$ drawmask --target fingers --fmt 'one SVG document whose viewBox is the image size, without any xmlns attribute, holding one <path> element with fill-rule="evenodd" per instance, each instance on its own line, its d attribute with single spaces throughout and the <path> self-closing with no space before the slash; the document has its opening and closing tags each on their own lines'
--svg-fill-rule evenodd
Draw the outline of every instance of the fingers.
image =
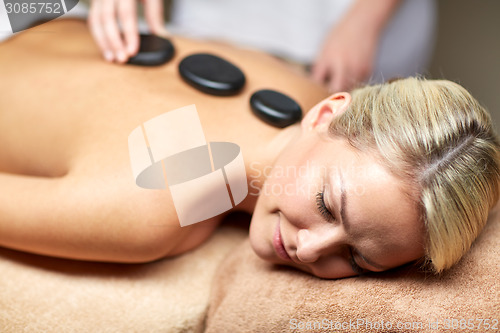
<svg viewBox="0 0 500 333">
<path fill-rule="evenodd" d="M 118 3 L 114 0 L 103 0 L 101 23 L 109 46 L 114 55 L 116 61 L 122 63 L 126 61 L 128 57 L 126 52 L 124 43 L 121 37 L 116 16 L 117 18 L 117 7 Z M 132 1 L 130 0 L 118 0 L 121 1 Z"/>
<path fill-rule="evenodd" d="M 106 60 L 110 62 L 115 61 L 122 63 L 126 62 L 130 56 L 137 53 L 139 43 L 138 38 L 137 17 L 135 4 L 135 0 L 94 0 L 92 3 L 88 21 L 91 32 Z M 118 18 L 124 29 L 124 38 L 122 38 L 118 23 Z"/>
<path fill-rule="evenodd" d="M 371 74 L 373 70 L 368 58 L 367 59 L 358 63 L 338 63 L 331 68 L 333 68 L 328 85 L 329 91 L 332 92 L 349 91 L 366 82 Z"/>
<path fill-rule="evenodd" d="M 123 32 L 125 40 L 126 50 L 128 56 L 134 56 L 138 52 L 139 46 L 138 26 L 137 21 L 137 10 L 136 6 L 135 1 L 125 0 L 120 0 L 118 8 L 118 15 L 123 28 Z"/>
<path fill-rule="evenodd" d="M 327 84 L 328 89 L 330 93 L 334 93 L 342 91 L 348 91 L 350 88 L 348 81 L 347 72 L 341 67 L 340 67 L 335 70 L 334 75 L 332 74 L 328 83 Z"/>
<path fill-rule="evenodd" d="M 325 62 L 320 60 L 318 60 L 313 66 L 312 68 L 311 77 L 313 81 L 319 84 L 323 85 L 327 79 L 328 73 L 328 68 Z"/>
<path fill-rule="evenodd" d="M 167 33 L 164 27 L 164 19 L 163 12 L 164 14 L 163 4 L 163 0 L 144 0 L 144 15 L 147 22 L 151 30 L 154 34 L 163 35 Z"/>
<path fill-rule="evenodd" d="M 350 91 L 357 83 L 362 82 L 366 79 L 366 75 L 357 71 L 358 67 L 351 68 L 352 66 L 347 62 L 336 59 L 329 59 L 328 61 L 318 60 L 313 66 L 311 74 L 311 79 L 316 82 L 326 87 L 330 93 L 334 93 L 344 91 Z"/>
<path fill-rule="evenodd" d="M 329 93 L 333 93 L 338 92 L 343 90 L 345 86 L 346 76 L 345 78 L 346 72 L 342 66 L 338 66 L 334 61 L 326 61 L 320 58 L 314 65 L 312 70 L 311 77 L 314 81 L 324 86 L 328 89 Z"/>
<path fill-rule="evenodd" d="M 114 61 L 114 56 L 102 26 L 101 21 L 102 5 L 102 1 L 98 0 L 93 0 L 89 13 L 88 20 L 88 24 L 92 35 L 103 55 L 106 60 L 110 62 Z"/>
</svg>

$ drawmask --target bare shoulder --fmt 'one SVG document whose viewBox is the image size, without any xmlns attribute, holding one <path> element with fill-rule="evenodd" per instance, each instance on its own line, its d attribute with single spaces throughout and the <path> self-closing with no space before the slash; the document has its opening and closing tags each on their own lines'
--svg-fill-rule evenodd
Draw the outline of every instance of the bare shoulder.
<svg viewBox="0 0 500 333">
<path fill-rule="evenodd" d="M 173 74 L 177 77 L 177 65 L 187 55 L 200 52 L 212 53 L 230 61 L 242 69 L 248 78 L 246 87 L 248 91 L 258 88 L 274 88 L 292 96 L 307 110 L 319 101 L 327 96 L 327 91 L 322 87 L 312 82 L 304 73 L 293 68 L 278 58 L 256 50 L 235 47 L 231 45 L 209 41 L 194 40 L 177 36 L 170 36 L 175 48 L 175 57 L 167 65 L 154 68 L 156 74 L 151 74 L 152 83 L 159 79 L 162 72 Z M 9 53 L 17 53 L 21 60 L 28 60 L 33 52 L 24 52 L 24 47 L 28 48 L 37 54 L 43 60 L 71 60 L 75 65 L 85 64 L 85 68 L 92 74 L 102 73 L 103 68 L 111 70 L 104 61 L 90 33 L 85 21 L 74 19 L 64 19 L 50 22 L 25 31 L 0 46 Z M 136 76 L 141 70 L 134 66 L 127 66 L 127 71 L 121 66 L 114 66 L 121 68 L 121 77 L 128 78 Z M 22 48 L 9 48 L 9 45 L 22 45 Z M 0 52 L 0 62 L 2 56 Z"/>
<path fill-rule="evenodd" d="M 188 227 L 180 227 L 169 192 L 138 189 L 133 180 L 126 138 L 133 129 L 155 116 L 189 104 L 196 104 L 207 140 L 235 142 L 240 146 L 246 159 L 268 138 L 276 133 L 277 129 L 262 123 L 251 114 L 248 103 L 251 94 L 257 89 L 273 89 L 294 97 L 305 111 L 327 95 L 326 91 L 273 57 L 259 52 L 239 49 L 223 45 L 171 37 L 178 53 L 168 64 L 154 68 L 115 65 L 104 62 L 83 20 L 56 20 L 25 31 L 0 45 L 0 89 L 3 93 L 0 103 L 0 110 L 16 110 L 16 112 L 0 112 L 0 158 L 18 161 L 10 168 L 43 165 L 44 169 L 30 170 L 26 173 L 48 176 L 51 170 L 62 170 L 72 177 L 64 189 L 68 195 L 57 196 L 66 221 L 71 221 L 64 229 L 58 226 L 62 239 L 73 239 L 77 234 L 81 252 L 73 251 L 73 257 L 110 260 L 150 260 L 166 255 L 179 254 L 197 246 L 210 236 L 222 217 Z M 196 52 L 207 52 L 216 54 L 239 66 L 247 76 L 247 84 L 239 95 L 228 98 L 221 98 L 204 94 L 182 82 L 177 71 L 178 64 L 187 55 Z M 55 245 L 46 251 L 55 254 L 68 252 L 64 244 L 59 247 Z M 89 257 L 88 248 L 96 248 L 95 254 Z M 118 248 L 123 249 L 118 258 L 116 253 Z M 116 242 L 116 247 L 110 247 L 110 241 Z M 47 239 L 51 240 L 52 235 L 49 231 Z M 73 223 L 78 216 L 80 223 Z M 86 226 L 84 233 L 79 226 Z"/>
</svg>

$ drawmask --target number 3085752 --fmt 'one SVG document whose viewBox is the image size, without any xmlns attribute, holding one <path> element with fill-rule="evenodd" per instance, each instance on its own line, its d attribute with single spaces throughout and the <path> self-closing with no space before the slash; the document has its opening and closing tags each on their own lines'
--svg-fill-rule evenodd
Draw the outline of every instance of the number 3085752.
<svg viewBox="0 0 500 333">
<path fill-rule="evenodd" d="M 62 7 L 60 3 L 53 3 L 35 2 L 27 3 L 29 2 L 19 3 L 12 3 L 6 2 L 5 5 L 7 14 L 15 13 L 16 14 L 62 14 Z"/>
</svg>

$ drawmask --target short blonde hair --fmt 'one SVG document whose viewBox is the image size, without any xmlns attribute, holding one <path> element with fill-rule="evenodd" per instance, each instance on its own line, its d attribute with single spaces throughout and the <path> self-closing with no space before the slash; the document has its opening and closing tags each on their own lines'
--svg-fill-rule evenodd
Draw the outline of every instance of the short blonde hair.
<svg viewBox="0 0 500 333">
<path fill-rule="evenodd" d="M 384 84 L 360 88 L 353 91 L 351 103 L 347 111 L 332 122 L 329 129 L 331 134 L 346 137 L 351 145 L 361 150 L 375 151 L 392 173 L 400 177 L 419 194 L 419 204 L 427 231 L 426 262 L 434 272 L 439 273 L 455 264 L 470 247 L 486 223 L 489 211 L 498 200 L 500 175 L 500 148 L 499 141 L 493 130 L 489 114 L 463 87 L 450 81 L 407 78 Z"/>
</svg>

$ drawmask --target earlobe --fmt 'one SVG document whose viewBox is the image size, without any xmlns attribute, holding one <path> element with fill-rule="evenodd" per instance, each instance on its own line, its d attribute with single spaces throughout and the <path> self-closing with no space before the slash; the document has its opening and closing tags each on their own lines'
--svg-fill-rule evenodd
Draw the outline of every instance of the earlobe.
<svg viewBox="0 0 500 333">
<path fill-rule="evenodd" d="M 351 100 L 351 94 L 344 92 L 332 95 L 319 103 L 310 110 L 303 119 L 301 124 L 302 130 L 308 130 L 326 127 L 327 128 L 330 124 L 334 117 L 338 116 L 345 112 L 350 104 Z"/>
</svg>

